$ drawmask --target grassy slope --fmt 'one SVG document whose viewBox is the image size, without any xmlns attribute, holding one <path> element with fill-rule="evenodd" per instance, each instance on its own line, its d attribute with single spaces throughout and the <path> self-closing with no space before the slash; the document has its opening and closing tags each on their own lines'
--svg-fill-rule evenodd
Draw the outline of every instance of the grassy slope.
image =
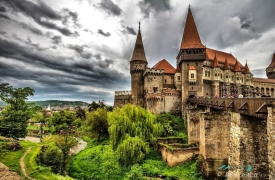
<svg viewBox="0 0 275 180">
<path fill-rule="evenodd" d="M 161 156 L 155 149 L 151 149 L 151 151 L 146 157 L 144 161 L 139 164 L 139 167 L 142 171 L 144 176 L 149 177 L 159 177 L 159 175 L 170 177 L 176 177 L 182 180 L 200 180 L 200 179 L 196 171 L 196 160 L 194 159 L 173 168 L 170 168 L 167 164 L 162 161 Z M 71 177 L 78 178 L 85 178 L 102 179 L 102 158 L 103 152 L 107 153 L 107 148 L 104 147 L 105 151 L 102 150 L 103 145 L 98 145 L 94 146 L 91 146 L 85 149 L 78 154 L 74 157 L 72 162 L 69 166 L 69 173 Z M 131 167 L 128 168 L 120 166 L 121 170 L 120 179 L 124 179 L 126 174 L 130 169 Z"/>
<path fill-rule="evenodd" d="M 23 148 L 21 150 L 15 151 L 1 152 L 0 155 L 1 162 L 3 163 L 7 166 L 13 171 L 15 171 L 19 173 L 23 178 L 24 176 L 21 170 L 20 164 L 20 160 L 24 153 L 27 148 L 31 147 L 31 151 L 27 155 L 24 160 L 24 162 L 26 166 L 26 171 L 29 176 L 36 179 L 43 180 L 53 180 L 51 179 L 60 180 L 69 180 L 73 179 L 69 177 L 65 177 L 58 175 L 52 173 L 49 168 L 37 165 L 35 158 L 39 152 L 42 145 L 43 144 L 39 144 L 33 143 L 29 141 L 21 141 L 20 143 Z M 54 142 L 54 137 L 50 137 L 45 139 L 44 144 L 53 144 Z"/>
</svg>

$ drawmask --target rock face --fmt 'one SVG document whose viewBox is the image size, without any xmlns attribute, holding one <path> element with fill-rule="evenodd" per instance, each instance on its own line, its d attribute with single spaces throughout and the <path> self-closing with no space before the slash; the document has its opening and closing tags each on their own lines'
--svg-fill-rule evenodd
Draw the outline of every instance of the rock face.
<svg viewBox="0 0 275 180">
<path fill-rule="evenodd" d="M 20 177 L 17 173 L 10 171 L 9 172 L 9 168 L 2 163 L 0 161 L 0 179 L 3 180 L 22 180 L 24 179 Z"/>
</svg>

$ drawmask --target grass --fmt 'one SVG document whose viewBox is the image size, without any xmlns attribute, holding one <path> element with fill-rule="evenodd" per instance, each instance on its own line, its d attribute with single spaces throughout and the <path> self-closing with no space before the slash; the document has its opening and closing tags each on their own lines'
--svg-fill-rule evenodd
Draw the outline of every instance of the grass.
<svg viewBox="0 0 275 180">
<path fill-rule="evenodd" d="M 167 179 L 172 178 L 177 178 L 181 180 L 203 180 L 199 176 L 196 170 L 196 165 L 197 163 L 196 158 L 172 168 L 168 166 L 164 161 L 163 163 L 161 156 L 156 149 L 150 149 L 150 152 L 146 156 L 144 160 L 138 164 L 135 165 L 139 171 L 142 171 L 143 176 L 147 178 L 166 177 Z M 69 172 L 70 176 L 80 179 L 83 178 L 104 179 L 103 176 L 102 165 L 103 161 L 102 156 L 110 151 L 107 146 L 99 145 L 95 145 L 93 146 L 89 146 L 78 154 L 74 156 L 72 161 L 69 166 Z M 119 165 L 120 171 L 120 179 L 124 179 L 129 172 L 132 166 L 126 167 Z"/>
<path fill-rule="evenodd" d="M 11 171 L 13 171 L 17 172 L 20 176 L 24 177 L 24 176 L 21 170 L 20 164 L 20 160 L 23 155 L 28 148 L 31 147 L 31 148 L 30 152 L 26 155 L 24 160 L 26 171 L 28 175 L 29 176 L 35 179 L 44 180 L 53 180 L 51 179 L 60 180 L 73 180 L 73 178 L 67 176 L 65 177 L 58 175 L 55 174 L 51 172 L 50 168 L 46 167 L 40 166 L 37 164 L 35 159 L 40 150 L 41 147 L 43 143 L 45 144 L 53 144 L 55 139 L 54 136 L 48 136 L 42 141 L 44 142 L 39 144 L 28 141 L 20 141 L 20 143 L 22 147 L 22 149 L 15 151 L 1 151 L 0 156 L 1 162 L 3 163 L 10 168 Z"/>
</svg>

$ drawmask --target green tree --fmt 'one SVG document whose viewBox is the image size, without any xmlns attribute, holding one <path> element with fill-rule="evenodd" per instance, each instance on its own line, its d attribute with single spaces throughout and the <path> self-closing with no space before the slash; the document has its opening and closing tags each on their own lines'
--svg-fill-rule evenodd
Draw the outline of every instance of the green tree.
<svg viewBox="0 0 275 180">
<path fill-rule="evenodd" d="M 55 143 L 57 147 L 61 149 L 62 153 L 62 160 L 61 165 L 60 172 L 62 175 L 66 175 L 66 167 L 69 162 L 68 161 L 70 157 L 70 150 L 75 147 L 78 143 L 77 139 L 73 136 L 76 136 L 76 128 L 72 127 L 73 128 L 68 128 L 61 130 L 59 135 L 57 137 Z"/>
<path fill-rule="evenodd" d="M 164 129 L 164 131 L 162 135 L 163 136 L 175 135 L 180 132 L 185 134 L 186 130 L 184 122 L 180 116 L 176 116 L 172 114 L 168 113 L 162 113 L 157 116 L 157 122 L 161 123 L 163 125 Z"/>
<path fill-rule="evenodd" d="M 98 109 L 99 108 L 104 108 L 106 106 L 103 101 L 100 101 L 97 103 L 93 101 L 92 103 L 88 105 L 88 111 L 90 112 Z"/>
<path fill-rule="evenodd" d="M 96 137 L 98 142 L 99 142 L 101 137 L 108 134 L 108 127 L 107 114 L 107 110 L 102 108 L 98 108 L 97 110 L 90 112 L 87 115 L 86 120 L 84 123 L 85 130 L 92 138 L 95 137 Z"/>
<path fill-rule="evenodd" d="M 132 162 L 137 162 L 141 160 L 148 151 L 149 147 L 149 143 L 155 142 L 156 138 L 162 134 L 163 130 L 163 126 L 159 123 L 157 123 L 155 115 L 141 107 L 139 107 L 129 104 L 127 104 L 121 108 L 117 108 L 112 112 L 109 113 L 108 118 L 109 126 L 110 124 L 109 131 L 110 137 L 113 149 L 116 150 L 118 149 L 120 152 L 120 160 L 125 164 L 129 164 Z"/>
<path fill-rule="evenodd" d="M 76 117 L 81 119 L 84 120 L 86 119 L 86 114 L 84 109 L 79 106 L 78 106 L 74 109 L 76 109 Z"/>
<path fill-rule="evenodd" d="M 5 108 L 2 113 L 2 119 L 0 122 L 0 135 L 8 137 L 18 138 L 21 137 L 25 137 L 27 134 L 27 127 L 28 121 L 31 117 L 32 113 L 36 110 L 36 106 L 32 104 L 31 106 L 26 103 L 26 101 L 28 96 L 32 96 L 34 94 L 34 90 L 29 87 L 21 88 L 15 88 L 6 83 L 2 83 L 1 85 L 0 83 L 0 98 L 9 105 Z"/>
<path fill-rule="evenodd" d="M 53 116 L 48 120 L 49 122 L 50 129 L 52 133 L 56 133 L 58 134 L 62 131 L 60 130 L 65 130 L 69 128 L 76 127 L 80 127 L 81 123 L 81 120 L 77 118 L 75 112 L 70 111 L 66 110 L 60 110 L 62 111 L 53 113 Z"/>
</svg>

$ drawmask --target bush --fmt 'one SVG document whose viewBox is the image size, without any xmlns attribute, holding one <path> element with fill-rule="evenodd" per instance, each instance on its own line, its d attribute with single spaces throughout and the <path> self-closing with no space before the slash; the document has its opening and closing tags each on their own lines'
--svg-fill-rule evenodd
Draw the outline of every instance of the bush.
<svg viewBox="0 0 275 180">
<path fill-rule="evenodd" d="M 47 166 L 51 167 L 51 171 L 55 173 L 59 173 L 61 169 L 61 167 L 63 156 L 61 151 L 58 147 L 54 146 L 42 146 L 41 150 L 36 159 L 37 159 L 38 162 Z"/>
<path fill-rule="evenodd" d="M 127 173 L 126 172 L 126 176 L 125 180 L 142 180 L 144 179 L 143 176 L 142 170 L 140 166 L 137 164 L 136 164 L 132 166 L 130 171 Z"/>
</svg>

